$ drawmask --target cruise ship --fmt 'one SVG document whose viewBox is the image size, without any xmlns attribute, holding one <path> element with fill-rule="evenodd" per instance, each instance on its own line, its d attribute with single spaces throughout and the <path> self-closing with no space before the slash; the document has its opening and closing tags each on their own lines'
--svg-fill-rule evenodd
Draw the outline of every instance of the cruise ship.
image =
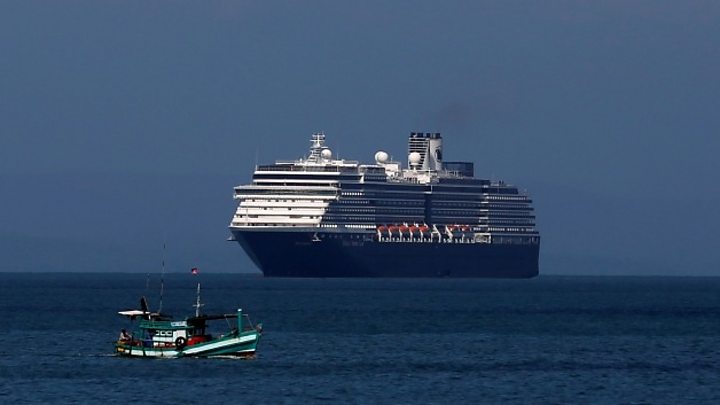
<svg viewBox="0 0 720 405">
<path fill-rule="evenodd" d="M 312 134 L 309 154 L 303 159 L 256 166 L 251 184 L 234 187 L 234 198 L 239 202 L 229 228 L 232 235 L 229 239 L 238 242 L 257 267 L 268 277 L 455 277 L 532 278 L 538 275 L 540 235 L 536 228 L 531 198 L 517 187 L 504 182 L 475 178 L 473 162 L 444 162 L 441 133 L 410 132 L 408 143 L 407 165 L 392 160 L 387 152 L 378 150 L 371 165 L 337 158 L 326 144 L 325 133 Z"/>
</svg>

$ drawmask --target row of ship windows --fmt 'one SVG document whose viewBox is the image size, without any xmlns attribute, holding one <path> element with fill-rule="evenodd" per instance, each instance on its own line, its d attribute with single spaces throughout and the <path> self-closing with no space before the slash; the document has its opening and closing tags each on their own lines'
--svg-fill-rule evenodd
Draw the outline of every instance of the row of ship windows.
<svg viewBox="0 0 720 405">
<path fill-rule="evenodd" d="M 348 224 L 347 224 L 342 225 L 346 228 L 351 228 L 366 229 L 371 228 L 374 226 L 369 224 L 358 225 Z M 326 228 L 338 228 L 338 224 L 331 224 L 323 223 L 319 225 L 321 226 L 319 227 Z"/>
<path fill-rule="evenodd" d="M 425 212 L 424 207 L 383 207 L 361 208 L 350 207 L 334 206 L 330 206 L 327 211 L 342 212 L 392 212 L 390 213 L 399 212 Z"/>
<path fill-rule="evenodd" d="M 411 190 L 403 191 L 405 190 L 382 191 L 362 190 L 360 195 L 369 196 L 383 198 L 413 198 L 424 199 L 425 194 L 416 190 Z"/>
<path fill-rule="evenodd" d="M 284 183 L 276 182 L 254 182 L 254 185 L 260 187 L 283 187 L 292 186 L 315 187 L 336 187 L 338 184 L 331 182 L 315 182 L 311 183 L 297 182 L 282 182 Z"/>
<path fill-rule="evenodd" d="M 363 205 L 337 204 L 335 202 L 331 202 L 328 206 L 330 208 L 340 209 L 344 210 L 357 209 L 364 209 L 391 210 L 406 209 L 423 210 L 426 208 L 422 205 L 412 204 L 380 205 L 374 204 L 367 205 Z"/>
<path fill-rule="evenodd" d="M 385 201 L 379 200 L 374 203 L 378 206 L 398 205 L 403 206 L 420 206 L 420 207 L 424 206 L 424 202 L 422 201 L 397 201 L 389 200 Z"/>
<path fill-rule="evenodd" d="M 517 201 L 523 201 L 527 199 L 524 197 L 513 197 L 505 196 L 491 195 L 484 197 L 489 200 L 496 200 Z"/>
<path fill-rule="evenodd" d="M 376 209 L 372 208 L 362 209 L 358 209 L 342 207 L 332 207 L 327 210 L 329 212 L 336 212 L 357 213 L 375 213 Z"/>
<path fill-rule="evenodd" d="M 266 226 L 289 227 L 307 227 L 307 224 L 286 224 L 274 222 L 253 222 L 251 226 Z M 346 225 L 342 225 L 346 228 L 351 228 L 366 229 L 370 228 L 375 224 L 358 225 L 348 224 Z M 339 227 L 335 224 L 320 224 L 320 228 L 336 228 Z"/>
<path fill-rule="evenodd" d="M 455 223 L 459 223 L 470 222 L 487 225 L 504 226 L 533 226 L 535 225 L 534 221 L 529 220 L 527 221 L 501 221 L 489 220 L 485 218 L 463 217 L 431 217 L 436 221 L 448 222 Z"/>
<path fill-rule="evenodd" d="M 297 206 L 293 207 L 244 207 L 242 208 L 250 209 L 259 210 L 257 209 L 275 211 L 281 212 L 285 210 L 290 211 L 294 209 L 297 210 L 318 210 L 323 208 L 321 207 L 308 207 Z"/>
<path fill-rule="evenodd" d="M 431 217 L 438 218 L 474 218 L 483 223 L 498 224 L 532 224 L 535 218 L 530 216 L 526 217 L 479 216 L 474 213 L 465 215 L 461 213 L 441 213 L 446 215 L 435 214 Z M 364 214 L 364 218 L 370 218 L 378 216 L 395 216 L 412 215 L 421 216 L 425 213 L 414 211 L 403 211 L 387 212 L 372 210 L 345 210 L 335 211 L 331 210 L 325 213 L 329 216 L 340 216 L 350 214 Z M 319 216 L 290 215 L 289 218 L 319 218 Z M 253 214 L 242 214 L 237 216 L 243 217 L 245 216 L 258 219 L 259 215 Z M 286 216 L 284 210 L 275 214 L 279 216 Z M 269 213 L 262 216 L 265 217 L 272 214 L 272 208 Z M 262 210 L 268 210 L 266 207 Z M 290 207 L 288 211 L 292 210 Z"/>
<path fill-rule="evenodd" d="M 419 200 L 380 200 L 356 199 L 347 200 L 341 199 L 335 203 L 337 204 L 352 205 L 367 205 L 371 204 L 376 205 L 406 205 L 423 206 L 425 201 Z"/>
<path fill-rule="evenodd" d="M 498 222 L 488 221 L 484 219 L 473 218 L 463 217 L 432 217 L 432 222 L 435 223 L 451 224 L 466 223 L 471 222 L 480 226 L 533 226 L 536 225 L 532 222 L 518 224 L 505 222 Z"/>
<path fill-rule="evenodd" d="M 300 200 L 292 199 L 247 199 L 244 201 L 253 202 L 265 202 L 304 203 L 323 203 L 323 200 L 308 200 L 304 199 Z M 388 206 L 392 205 L 401 206 L 424 207 L 424 206 L 421 202 L 409 201 L 386 201 L 385 204 L 377 204 L 378 209 L 382 209 L 381 206 Z M 516 205 L 508 206 L 492 204 L 483 206 L 483 209 L 521 210 L 527 211 L 531 210 L 532 207 Z M 475 204 L 457 203 L 435 203 L 432 207 L 447 207 L 451 208 L 462 207 L 475 207 Z M 353 204 L 357 205 L 361 203 L 369 206 L 369 201 L 365 200 L 345 201 L 340 199 L 339 203 L 345 205 Z M 438 212 L 454 213 L 459 211 L 452 211 L 439 209 Z M 463 215 L 467 215 L 468 211 L 462 211 Z M 472 214 L 478 213 L 475 210 Z"/>
<path fill-rule="evenodd" d="M 507 232 L 530 233 L 534 233 L 536 229 L 529 227 L 525 228 L 511 227 L 487 227 L 486 231 L 493 232 Z M 266 226 L 289 227 L 301 227 L 308 226 L 305 224 L 295 224 L 273 223 L 268 223 L 254 222 L 252 226 Z M 360 228 L 364 229 L 373 224 L 372 222 L 368 222 L 365 224 L 346 224 L 342 226 L 352 228 Z M 331 228 L 337 228 L 337 224 L 321 224 L 320 227 Z M 349 221 L 353 219 L 336 219 L 335 222 Z M 493 239 L 497 242 L 497 236 Z M 360 221 L 359 219 L 354 221 Z"/>
<path fill-rule="evenodd" d="M 431 215 L 431 219 L 432 218 L 436 220 L 441 219 L 446 219 L 450 222 L 454 222 L 456 218 L 464 218 L 466 219 L 471 218 L 478 221 L 485 223 L 507 224 L 524 223 L 533 223 L 535 218 L 516 218 L 514 219 L 490 217 L 486 216 L 478 216 L 474 215 L 470 216 L 460 215 Z"/>
<path fill-rule="evenodd" d="M 481 204 L 481 207 L 485 209 L 492 209 L 513 210 L 533 210 L 528 204 L 502 204 L 490 203 L 488 204 Z"/>
<path fill-rule="evenodd" d="M 324 215 L 361 215 L 365 217 L 378 217 L 382 216 L 391 217 L 401 218 L 406 217 L 425 217 L 424 212 L 399 211 L 395 212 L 385 212 L 363 213 L 359 213 L 337 212 L 328 212 Z"/>
<path fill-rule="evenodd" d="M 324 216 L 306 216 L 298 215 L 282 216 L 293 219 L 309 219 L 313 220 L 323 218 L 334 221 L 350 221 L 373 222 L 377 221 L 382 222 L 403 222 L 408 219 L 425 218 L 419 215 L 414 217 L 408 216 L 398 216 L 368 215 L 362 216 L 346 215 L 328 214 Z M 525 225 L 534 226 L 533 221 L 498 221 L 478 219 L 478 225 Z M 268 218 L 268 216 L 250 215 L 241 215 L 235 217 L 242 218 L 249 218 L 254 219 L 261 218 Z M 467 217 L 456 217 L 454 221 L 450 223 L 467 221 Z M 502 228 L 510 231 L 514 231 L 521 228 Z M 500 228 L 493 228 L 490 230 L 499 230 Z"/>
<path fill-rule="evenodd" d="M 478 211 L 453 210 L 432 210 L 431 213 L 432 215 L 447 216 L 479 216 L 481 213 Z"/>
<path fill-rule="evenodd" d="M 425 207 L 393 207 L 389 206 L 383 207 L 352 207 L 346 206 L 346 207 L 334 205 L 330 205 L 328 208 L 329 211 L 361 212 L 425 212 Z"/>
<path fill-rule="evenodd" d="M 328 216 L 324 219 L 335 222 L 357 222 L 374 223 L 374 220 L 372 218 L 368 218 L 349 216 Z"/>
<path fill-rule="evenodd" d="M 459 195 L 446 195 L 432 195 L 432 202 L 443 201 L 455 202 L 458 201 L 467 201 L 474 202 L 487 203 L 491 196 L 477 195 L 469 195 L 465 196 Z M 523 203 L 527 200 L 522 199 Z"/>
<path fill-rule="evenodd" d="M 283 215 L 281 216 L 285 218 L 298 219 L 318 219 L 322 217 L 320 216 L 312 216 L 292 215 Z M 266 215 L 258 216 L 260 215 L 241 215 L 238 217 L 243 218 L 250 218 L 254 219 L 259 218 L 272 218 L 272 216 Z"/>
<path fill-rule="evenodd" d="M 441 185 L 437 186 L 433 185 L 435 186 L 431 186 L 431 191 L 436 192 L 454 193 L 493 194 L 503 194 L 518 195 L 519 193 L 516 188 L 491 188 L 476 186 L 464 187 Z"/>
<path fill-rule="evenodd" d="M 513 209 L 527 209 L 529 205 L 525 204 L 505 204 L 489 203 L 481 201 L 466 203 L 468 202 L 442 202 L 432 201 L 432 206 L 443 207 L 475 207 L 486 208 L 490 207 L 494 208 Z"/>
<path fill-rule="evenodd" d="M 505 215 L 492 212 L 465 211 L 438 210 L 434 210 L 430 213 L 433 215 L 458 216 L 466 216 L 498 218 L 519 219 L 530 219 L 535 217 L 529 214 L 525 215 Z"/>
<path fill-rule="evenodd" d="M 424 201 L 425 197 L 424 194 L 414 193 L 385 193 L 363 192 L 352 192 L 344 191 L 340 194 L 343 198 L 358 197 L 369 199 L 377 198 L 382 199 L 407 199 Z"/>
<path fill-rule="evenodd" d="M 493 225 L 516 225 L 514 226 L 523 225 L 534 225 L 534 221 L 530 220 L 504 221 L 499 221 L 490 220 L 486 221 L 482 221 L 482 222 Z"/>
<path fill-rule="evenodd" d="M 350 183 L 343 183 L 341 187 L 345 190 L 356 190 L 368 193 L 370 192 L 383 193 L 401 192 L 418 193 L 428 190 L 426 187 L 419 187 L 415 184 L 405 183 L 407 184 L 393 182 L 391 188 L 386 184 L 374 184 Z"/>
<path fill-rule="evenodd" d="M 312 190 L 312 193 L 309 193 L 308 190 L 289 190 L 280 188 L 274 189 L 268 188 L 266 189 L 235 190 L 235 195 L 239 196 L 248 195 L 302 195 L 309 196 L 307 195 L 318 196 L 336 196 L 337 192 L 333 190 Z"/>
<path fill-rule="evenodd" d="M 491 212 L 487 211 L 473 210 L 459 210 L 433 209 L 430 213 L 435 216 L 460 216 L 487 217 L 499 219 L 502 218 L 531 219 L 535 217 L 528 212 L 520 213 L 509 213 L 504 214 L 496 211 Z M 418 209 L 396 208 L 391 207 L 383 208 L 360 208 L 331 206 L 326 212 L 364 213 L 376 214 L 389 213 L 401 214 L 404 213 L 419 213 L 425 211 Z M 323 207 L 299 207 L 246 207 L 249 209 L 260 209 L 266 211 L 277 211 L 282 212 L 285 210 L 290 211 L 295 210 L 321 209 Z"/>
<path fill-rule="evenodd" d="M 482 195 L 478 194 L 462 196 L 457 194 L 451 195 L 433 194 L 432 197 L 433 202 L 445 200 L 480 201 L 485 201 L 489 200 L 498 201 L 517 201 L 528 202 L 527 196 L 509 195 L 511 196 L 499 195 Z M 420 195 L 416 193 L 387 193 L 365 192 L 354 192 L 344 191 L 340 194 L 344 197 L 350 197 L 354 196 L 363 197 L 368 199 L 372 198 L 391 199 L 407 199 L 424 200 L 424 195 Z"/>
<path fill-rule="evenodd" d="M 426 196 L 422 194 L 413 193 L 365 193 L 361 196 L 371 200 L 375 199 L 384 200 L 401 200 L 424 201 Z"/>
<path fill-rule="evenodd" d="M 469 202 L 446 202 L 432 201 L 431 203 L 432 207 L 465 208 L 496 209 L 509 210 L 530 210 L 533 208 L 528 205 L 529 204 L 489 203 L 481 201 Z M 374 205 L 378 206 L 383 205 L 400 205 L 421 206 L 425 205 L 424 201 L 410 200 L 379 200 L 357 199 L 342 199 L 333 203 L 335 204 L 352 205 Z"/>
<path fill-rule="evenodd" d="M 495 232 L 534 232 L 534 228 L 528 228 L 506 227 L 490 227 L 489 226 L 488 231 Z"/>
<path fill-rule="evenodd" d="M 341 199 L 335 202 L 334 203 L 334 204 L 353 205 L 366 205 L 370 204 L 370 201 L 366 199 L 351 199 L 349 200 Z"/>
<path fill-rule="evenodd" d="M 478 207 L 481 205 L 478 203 L 463 203 L 443 202 L 432 202 L 432 206 L 435 207 L 442 207 L 459 208 L 474 207 Z"/>
<path fill-rule="evenodd" d="M 446 183 L 427 185 L 421 189 L 418 188 L 416 179 L 411 183 L 406 183 L 392 182 L 392 190 L 388 190 L 388 186 L 384 184 L 379 185 L 356 183 L 343 183 L 343 188 L 348 189 L 355 189 L 364 191 L 397 191 L 397 189 L 403 188 L 413 192 L 429 191 L 433 192 L 456 193 L 489 194 L 506 194 L 519 195 L 518 189 L 514 187 L 489 187 L 485 184 L 481 182 L 473 185 L 461 185 Z M 381 181 L 386 182 L 386 176 L 382 176 Z"/>
<path fill-rule="evenodd" d="M 503 236 L 493 236 L 493 244 L 538 244 L 538 237 L 521 237 L 513 236 L 515 237 Z"/>
<path fill-rule="evenodd" d="M 323 215 L 326 217 L 351 216 L 359 216 L 365 218 L 370 218 L 391 217 L 399 219 L 409 217 L 424 217 L 424 213 L 418 212 L 388 212 L 366 213 L 359 213 L 337 212 L 327 212 Z"/>
<path fill-rule="evenodd" d="M 263 172 L 284 171 L 293 172 L 307 172 L 311 173 L 316 172 L 332 172 L 340 174 L 345 174 L 346 173 L 353 174 L 357 173 L 357 169 L 352 167 L 328 166 L 300 166 L 294 165 L 290 162 L 286 164 L 285 163 L 270 165 L 258 165 L 255 172 Z"/>
<path fill-rule="evenodd" d="M 273 223 L 254 223 L 256 222 L 252 223 L 252 226 L 264 226 L 285 227 L 306 227 L 309 225 L 303 224 L 293 224 Z"/>
<path fill-rule="evenodd" d="M 307 174 L 299 173 L 293 174 L 271 173 L 255 173 L 252 178 L 253 181 L 272 180 L 303 181 L 301 180 L 310 181 L 326 180 L 347 181 L 356 181 L 360 179 L 360 174 L 334 173 L 326 173 L 321 175 L 315 174 Z"/>
<path fill-rule="evenodd" d="M 422 214 L 404 214 L 400 215 L 394 214 L 385 214 L 381 213 L 374 216 L 377 219 L 378 223 L 385 223 L 390 221 L 390 223 L 395 222 L 403 223 L 404 222 L 408 222 L 415 219 L 420 218 L 422 222 L 426 217 Z"/>
<path fill-rule="evenodd" d="M 323 200 L 313 200 L 301 199 L 297 200 L 293 199 L 246 199 L 243 201 L 254 202 L 278 202 L 285 203 L 289 202 L 296 203 L 294 202 L 307 203 L 322 203 L 325 201 Z"/>
<path fill-rule="evenodd" d="M 480 195 L 501 199 L 524 198 L 525 196 L 519 193 L 514 189 L 489 190 L 476 188 L 472 189 L 455 190 L 445 187 L 434 187 L 430 191 L 439 196 L 445 194 L 449 195 L 454 194 L 465 194 L 469 197 Z M 418 195 L 419 191 L 416 186 L 411 185 L 403 190 L 398 190 L 397 188 L 403 188 L 397 185 L 395 190 L 386 190 L 386 185 L 378 185 L 378 187 L 364 187 L 361 185 L 355 188 L 348 184 L 343 184 L 343 195 L 372 195 L 387 196 L 410 195 Z M 309 182 L 295 181 L 295 179 L 287 179 L 282 183 L 278 182 L 264 181 L 261 179 L 255 179 L 252 185 L 274 191 L 273 189 L 282 189 L 284 185 L 291 186 L 314 187 L 322 186 L 325 187 L 338 187 L 337 179 L 321 179 L 321 181 Z M 358 191 L 348 191 L 354 188 Z"/>
<path fill-rule="evenodd" d="M 327 215 L 322 217 L 324 221 L 337 222 L 345 222 L 350 221 L 368 223 L 398 223 L 421 222 L 427 222 L 424 217 L 420 216 L 413 217 L 405 216 L 401 217 L 391 216 L 370 216 L 366 217 L 358 216 L 347 216 Z M 498 226 L 507 226 L 501 229 L 508 229 L 509 231 L 521 229 L 528 229 L 525 227 L 533 227 L 535 223 L 520 223 L 516 224 L 508 223 L 488 223 L 485 221 L 479 221 L 475 225 L 489 227 L 493 230 L 499 230 Z M 446 220 L 440 222 L 451 224 L 469 222 L 467 218 L 457 218 L 451 222 Z M 518 228 L 518 226 L 523 226 L 522 228 Z"/>
<path fill-rule="evenodd" d="M 424 209 L 424 206 L 416 202 L 410 201 L 388 201 L 388 205 L 378 205 L 373 209 L 377 211 L 388 210 L 386 209 L 397 210 L 389 205 L 409 207 L 415 207 Z M 277 202 L 282 203 L 323 203 L 323 200 L 313 200 L 277 199 L 247 199 L 244 201 L 264 203 L 262 202 L 273 203 Z M 433 209 L 433 212 L 451 215 L 478 215 L 483 211 L 479 209 L 470 211 L 468 210 Z M 529 207 L 505 207 L 501 206 L 496 208 L 507 210 L 515 209 L 516 210 L 524 210 L 524 213 L 529 214 Z M 355 210 L 357 212 L 370 212 L 371 209 L 360 208 Z M 257 207 L 267 210 L 269 207 Z M 470 204 L 462 204 L 465 206 L 473 206 Z M 340 203 L 348 203 L 341 200 Z M 290 210 L 293 208 L 289 207 L 286 209 Z M 302 209 L 303 207 L 294 207 Z M 487 207 L 491 209 L 496 207 Z"/>
<path fill-rule="evenodd" d="M 307 224 L 295 224 L 273 223 L 268 223 L 255 222 L 251 225 L 260 227 L 262 226 L 269 227 L 307 227 Z M 374 228 L 374 224 L 343 224 L 342 226 L 345 228 L 368 229 Z M 319 226 L 322 228 L 338 228 L 338 224 L 320 224 Z M 351 236 L 351 238 L 360 238 L 360 236 Z M 334 236 L 331 238 L 340 238 L 340 236 Z M 319 236 L 322 238 L 325 236 L 321 235 Z M 329 239 L 332 236 L 328 236 Z"/>
</svg>

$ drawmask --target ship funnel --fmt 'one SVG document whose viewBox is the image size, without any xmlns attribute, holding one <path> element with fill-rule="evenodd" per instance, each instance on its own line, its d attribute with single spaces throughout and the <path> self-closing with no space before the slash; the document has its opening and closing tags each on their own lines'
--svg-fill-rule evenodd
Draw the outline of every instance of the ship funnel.
<svg viewBox="0 0 720 405">
<path fill-rule="evenodd" d="M 442 170 L 442 138 L 440 133 L 411 132 L 408 141 L 408 156 L 417 153 L 421 156 L 418 165 L 422 170 L 433 171 L 438 171 Z M 409 166 L 413 167 L 413 162 L 409 161 Z"/>
</svg>

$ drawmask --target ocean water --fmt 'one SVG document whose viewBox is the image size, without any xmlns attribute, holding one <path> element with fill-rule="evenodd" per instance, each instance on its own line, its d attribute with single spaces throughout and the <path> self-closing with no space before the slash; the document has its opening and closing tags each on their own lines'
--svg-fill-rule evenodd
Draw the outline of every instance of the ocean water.
<svg viewBox="0 0 720 405">
<path fill-rule="evenodd" d="M 5 403 L 255 403 L 446 403 L 460 401 L 490 403 L 720 403 L 720 278 L 542 277 L 531 280 L 480 280 L 276 279 L 224 274 L 165 274 L 163 310 L 177 317 L 192 314 L 197 280 L 203 283 L 204 312 L 226 312 L 241 307 L 265 327 L 256 359 L 126 359 L 113 356 L 113 340 L 128 323 L 116 311 L 136 308 L 139 296 L 146 294 L 153 309 L 158 305 L 159 275 L 135 274 L 10 274 L 1 274 L 0 291 L 1 338 L 0 353 L 0 402 Z"/>
</svg>

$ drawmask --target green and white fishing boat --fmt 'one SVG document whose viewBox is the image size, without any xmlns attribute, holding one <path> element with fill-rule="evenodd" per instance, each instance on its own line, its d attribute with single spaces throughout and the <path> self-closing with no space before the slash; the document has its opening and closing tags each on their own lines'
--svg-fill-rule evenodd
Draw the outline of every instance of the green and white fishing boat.
<svg viewBox="0 0 720 405">
<path fill-rule="evenodd" d="M 262 333 L 262 324 L 253 325 L 248 316 L 240 309 L 231 314 L 209 315 L 200 313 L 200 286 L 199 282 L 195 316 L 189 317 L 183 320 L 175 320 L 159 312 L 150 312 L 144 296 L 141 300 L 141 310 L 120 311 L 119 314 L 134 320 L 139 319 L 131 334 L 127 334 L 124 329 L 115 345 L 116 353 L 121 356 L 134 357 L 167 358 L 192 357 L 236 357 L 253 358 Z M 210 321 L 224 321 L 228 327 L 227 333 L 211 335 L 209 325 Z"/>
</svg>

